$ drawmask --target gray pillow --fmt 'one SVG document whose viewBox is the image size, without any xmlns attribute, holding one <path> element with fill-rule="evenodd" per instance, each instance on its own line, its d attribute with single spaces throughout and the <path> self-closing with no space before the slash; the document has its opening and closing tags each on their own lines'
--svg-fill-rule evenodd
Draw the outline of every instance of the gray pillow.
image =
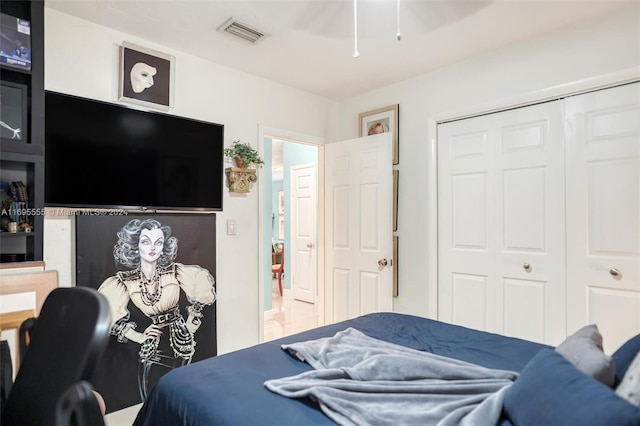
<svg viewBox="0 0 640 426">
<path fill-rule="evenodd" d="M 610 388 L 613 387 L 615 376 L 615 364 L 612 358 L 604 353 L 602 343 L 603 339 L 596 325 L 593 324 L 585 326 L 570 336 L 556 348 L 556 351 L 575 366 L 579 370 L 588 375 L 598 380 Z"/>
<path fill-rule="evenodd" d="M 622 380 L 616 389 L 616 394 L 636 406 L 640 406 L 640 351 L 630 365 L 624 375 Z"/>
</svg>

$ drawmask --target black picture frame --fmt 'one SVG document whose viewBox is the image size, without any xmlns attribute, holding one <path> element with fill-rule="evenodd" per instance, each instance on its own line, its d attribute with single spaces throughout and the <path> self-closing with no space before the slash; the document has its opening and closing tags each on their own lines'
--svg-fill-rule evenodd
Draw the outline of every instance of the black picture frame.
<svg viewBox="0 0 640 426">
<path fill-rule="evenodd" d="M 399 170 L 393 170 L 393 228 L 394 232 L 398 230 L 398 199 L 399 177 Z"/>
<path fill-rule="evenodd" d="M 176 261 L 185 265 L 197 265 L 208 270 L 216 278 L 216 214 L 180 213 L 135 214 L 125 211 L 115 210 L 104 214 L 79 211 L 75 216 L 76 245 L 76 285 L 98 289 L 105 279 L 122 270 L 114 261 L 114 244 L 118 238 L 116 234 L 125 224 L 134 219 L 154 219 L 171 228 L 173 236 L 178 238 L 178 252 Z M 105 400 L 108 414 L 144 402 L 138 390 L 139 361 L 138 354 L 141 346 L 132 341 L 119 342 L 115 335 L 110 335 L 109 341 L 93 379 L 92 384 Z M 217 341 L 216 318 L 217 300 L 211 305 L 205 306 L 202 310 L 202 324 L 196 333 L 197 344 L 192 363 L 217 355 Z M 138 331 L 143 331 L 151 322 L 130 300 L 127 309 L 130 314 L 130 320 L 137 324 Z M 154 366 L 149 375 L 149 390 L 165 374 L 176 366 L 164 368 Z M 182 313 L 186 319 L 189 303 L 185 293 L 182 289 L 179 304 Z M 166 330 L 164 345 L 168 344 L 168 330 Z M 170 348 L 164 347 L 165 354 L 171 354 Z"/>
<path fill-rule="evenodd" d="M 0 138 L 2 142 L 11 142 L 9 143 L 20 142 L 27 143 L 29 134 L 28 133 L 28 86 L 7 81 L 0 81 L 0 103 L 2 106 L 0 109 L 0 120 L 2 123 L 0 126 Z"/>
<path fill-rule="evenodd" d="M 399 245 L 399 240 L 398 236 L 393 236 L 393 258 L 392 262 L 393 274 L 393 297 L 396 298 L 399 296 L 398 275 L 399 268 L 398 267 L 398 263 L 399 255 L 398 257 Z"/>
<path fill-rule="evenodd" d="M 175 57 L 171 55 L 126 42 L 123 42 L 120 47 L 120 65 L 119 100 L 138 105 L 166 111 L 174 107 L 174 87 Z M 148 81 L 153 83 L 149 86 L 134 83 L 132 76 L 137 73 L 134 67 L 138 66 L 143 65 L 138 69 L 137 74 L 146 73 Z"/>
</svg>

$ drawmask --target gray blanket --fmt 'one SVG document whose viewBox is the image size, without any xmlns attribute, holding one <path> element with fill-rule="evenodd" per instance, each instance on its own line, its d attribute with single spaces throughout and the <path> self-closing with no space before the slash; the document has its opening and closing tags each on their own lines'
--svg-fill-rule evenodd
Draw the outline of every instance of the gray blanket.
<svg viewBox="0 0 640 426">
<path fill-rule="evenodd" d="M 436 425 L 440 426 L 459 425 L 487 426 L 497 424 L 501 413 L 504 393 L 519 374 L 512 371 L 490 369 L 450 358 L 416 350 L 369 337 L 355 329 L 349 328 L 331 337 L 285 345 L 281 347 L 301 360 L 310 364 L 315 370 L 290 377 L 266 381 L 265 386 L 271 391 L 289 398 L 310 398 L 316 401 L 326 415 L 340 425 Z"/>
</svg>

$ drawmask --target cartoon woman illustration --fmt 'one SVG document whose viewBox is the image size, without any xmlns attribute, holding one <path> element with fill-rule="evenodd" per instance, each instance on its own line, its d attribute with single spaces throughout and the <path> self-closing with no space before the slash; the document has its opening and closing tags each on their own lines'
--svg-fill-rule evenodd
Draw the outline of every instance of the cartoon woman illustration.
<svg viewBox="0 0 640 426">
<path fill-rule="evenodd" d="M 113 253 L 116 263 L 128 269 L 106 279 L 98 289 L 109 301 L 112 322 L 110 333 L 121 343 L 132 341 L 140 344 L 138 384 L 142 400 L 146 400 L 149 369 L 152 364 L 163 364 L 162 358 L 166 357 L 159 348 L 161 336 L 168 331 L 170 346 L 176 359 L 180 360 L 182 365 L 190 363 L 195 351 L 196 342 L 193 336 L 201 324 L 203 306 L 212 305 L 216 297 L 213 278 L 209 271 L 196 265 L 185 265 L 174 262 L 177 255 L 178 239 L 171 235 L 171 228 L 153 219 L 132 219 L 118 233 Z M 137 331 L 137 323 L 130 321 L 129 300 L 153 322 L 143 331 Z M 188 302 L 186 322 L 180 310 L 179 303 L 181 290 L 185 293 Z"/>
</svg>

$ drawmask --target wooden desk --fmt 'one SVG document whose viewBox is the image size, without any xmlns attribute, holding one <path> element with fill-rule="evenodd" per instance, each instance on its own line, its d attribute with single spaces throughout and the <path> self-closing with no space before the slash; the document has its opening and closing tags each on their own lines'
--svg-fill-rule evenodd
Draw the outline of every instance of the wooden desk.
<svg viewBox="0 0 640 426">
<path fill-rule="evenodd" d="M 0 295 L 18 294 L 23 293 L 35 292 L 35 298 L 36 302 L 35 311 L 36 316 L 39 315 L 40 310 L 44 301 L 50 292 L 58 286 L 58 273 L 54 270 L 47 271 L 27 272 L 14 274 L 0 275 Z"/>
<path fill-rule="evenodd" d="M 52 290 L 58 287 L 58 275 L 57 271 L 53 270 L 48 271 L 44 270 L 44 262 L 39 261 L 37 262 L 31 262 L 13 263 L 0 265 L 1 274 L 0 275 L 0 296 L 35 292 L 35 305 L 34 309 L 8 312 L 0 314 L 0 330 L 16 329 L 16 353 L 15 360 L 16 372 L 19 365 L 20 358 L 19 351 L 19 328 L 23 321 L 29 318 L 38 316 L 41 308 L 46 298 Z"/>
</svg>

